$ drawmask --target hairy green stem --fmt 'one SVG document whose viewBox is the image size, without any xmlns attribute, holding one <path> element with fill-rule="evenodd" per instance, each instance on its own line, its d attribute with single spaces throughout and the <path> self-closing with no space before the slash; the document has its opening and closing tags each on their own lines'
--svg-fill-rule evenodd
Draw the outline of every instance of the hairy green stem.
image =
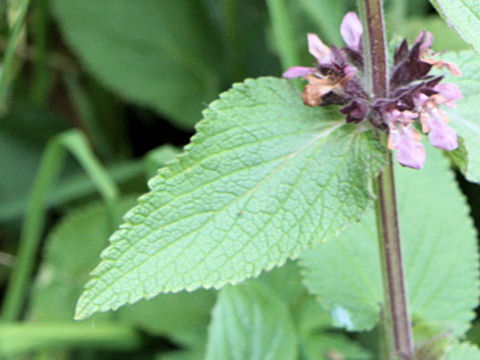
<svg viewBox="0 0 480 360">
<path fill-rule="evenodd" d="M 22 225 L 19 248 L 14 269 L 10 278 L 2 310 L 2 321 L 14 321 L 20 317 L 26 295 L 28 291 L 29 280 L 34 266 L 34 261 L 42 235 L 44 229 L 45 219 L 46 197 L 50 189 L 60 172 L 67 150 L 71 152 L 84 168 L 103 197 L 108 207 L 112 225 L 112 229 L 120 219 L 118 212 L 118 190 L 115 184 L 92 153 L 84 136 L 76 130 L 71 130 L 57 136 L 50 141 L 43 155 L 37 176 L 26 209 L 26 217 Z"/>
<path fill-rule="evenodd" d="M 384 287 L 384 331 L 387 342 L 388 356 L 390 360 L 413 358 L 413 346 L 411 326 L 406 295 L 401 246 L 395 190 L 393 163 L 391 153 L 387 154 L 387 165 L 384 171 L 377 177 L 376 184 L 377 201 L 376 207 L 380 254 L 382 265 L 382 272 Z M 372 97 L 381 98 L 389 94 L 388 81 L 385 30 L 383 19 L 382 0 L 359 0 L 360 15 L 365 28 L 364 35 L 364 47 L 365 73 L 367 80 L 367 89 Z M 383 134 L 379 135 L 384 138 Z"/>
</svg>

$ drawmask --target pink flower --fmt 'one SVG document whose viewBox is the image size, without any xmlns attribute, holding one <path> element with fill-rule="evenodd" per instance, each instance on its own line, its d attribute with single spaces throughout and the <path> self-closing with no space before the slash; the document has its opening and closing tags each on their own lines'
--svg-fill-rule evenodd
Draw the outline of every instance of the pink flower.
<svg viewBox="0 0 480 360">
<path fill-rule="evenodd" d="M 363 31 L 362 25 L 356 13 L 350 12 L 345 15 L 341 25 L 341 33 L 343 38 L 348 46 L 355 50 L 359 50 L 361 43 L 361 38 Z M 325 45 L 319 37 L 316 34 L 310 33 L 307 35 L 308 43 L 308 49 L 311 55 L 312 55 L 316 58 L 318 65 L 328 66 L 333 64 L 333 56 L 332 49 Z M 283 78 L 292 78 L 305 77 L 314 73 L 315 72 L 315 68 L 296 66 L 297 67 L 292 67 L 283 73 Z M 348 64 L 345 67 L 345 72 L 347 75 L 354 72 L 356 73 L 357 69 Z"/>
<path fill-rule="evenodd" d="M 340 32 L 346 44 L 351 48 L 357 50 L 360 48 L 361 42 L 361 37 L 363 32 L 363 28 L 361 23 L 356 13 L 350 12 L 345 15 L 341 24 Z"/>
<path fill-rule="evenodd" d="M 438 148 L 450 151 L 458 148 L 458 140 L 455 131 L 447 125 L 449 118 L 438 106 L 444 104 L 450 107 L 456 106 L 455 101 L 462 98 L 460 91 L 454 84 L 448 83 L 435 85 L 434 90 L 439 93 L 428 97 L 424 94 L 418 94 L 416 98 L 418 111 L 420 111 L 420 119 L 422 126 L 422 131 L 429 134 L 429 139 L 432 145 Z"/>
<path fill-rule="evenodd" d="M 288 79 L 302 77 L 307 76 L 313 73 L 315 69 L 309 67 L 295 66 L 297 67 L 292 67 L 283 73 L 283 77 Z"/>
<path fill-rule="evenodd" d="M 426 155 L 424 146 L 419 142 L 420 134 L 417 133 L 410 124 L 408 125 L 395 124 L 391 129 L 390 127 L 388 145 L 391 150 L 396 149 L 396 159 L 401 165 L 416 169 L 420 169 L 424 166 Z"/>
<path fill-rule="evenodd" d="M 434 87 L 434 90 L 438 91 L 439 95 L 444 98 L 437 103 L 442 103 L 450 107 L 454 107 L 456 106 L 455 101 L 461 99 L 462 95 L 457 86 L 451 83 L 440 83 Z"/>
<path fill-rule="evenodd" d="M 432 145 L 438 148 L 450 151 L 456 149 L 458 146 L 458 142 L 457 135 L 454 130 L 447 125 L 448 118 L 445 113 L 435 106 L 428 106 L 421 114 L 422 131 L 429 133 L 429 139 Z"/>
<path fill-rule="evenodd" d="M 422 41 L 420 48 L 420 57 L 422 61 L 426 62 L 439 69 L 447 68 L 452 75 L 457 76 L 462 76 L 461 71 L 455 63 L 446 61 L 440 59 L 436 60 L 435 58 L 438 54 L 434 52 L 431 48 L 433 44 L 433 35 L 429 32 L 424 31 L 417 37 L 416 42 Z"/>
<path fill-rule="evenodd" d="M 323 43 L 317 35 L 310 32 L 307 37 L 308 39 L 308 47 L 309 51 L 317 60 L 320 65 L 327 65 L 332 63 L 332 56 L 331 49 Z"/>
<path fill-rule="evenodd" d="M 324 44 L 316 34 L 309 33 L 307 37 L 308 41 L 308 47 L 309 51 L 317 60 L 318 64 L 323 65 L 330 65 L 332 62 L 332 54 L 331 49 Z M 296 66 L 290 68 L 282 74 L 282 77 L 291 79 L 292 78 L 305 77 L 314 73 L 315 73 L 316 69 L 315 67 L 308 67 Z"/>
<path fill-rule="evenodd" d="M 421 135 L 414 130 L 411 124 L 418 116 L 416 113 L 408 111 L 400 111 L 395 109 L 385 115 L 385 119 L 389 128 L 388 147 L 392 150 L 396 150 L 396 158 L 399 163 L 404 166 L 410 167 L 415 169 L 419 169 L 423 167 L 425 162 L 425 147 L 419 142 Z"/>
<path fill-rule="evenodd" d="M 316 34 L 308 34 L 308 51 L 316 58 L 315 67 L 292 67 L 282 75 L 286 78 L 294 78 L 301 77 L 308 82 L 303 90 L 302 97 L 303 103 L 308 106 L 342 105 L 340 112 L 346 115 L 346 121 L 350 123 L 359 123 L 368 119 L 372 125 L 388 133 L 388 147 L 396 152 L 396 159 L 401 165 L 417 169 L 423 168 L 425 161 L 425 146 L 420 142 L 421 134 L 415 130 L 415 123 L 420 122 L 422 131 L 427 134 L 432 145 L 438 148 L 451 151 L 458 147 L 457 133 L 448 125 L 449 117 L 441 110 L 441 106 L 456 107 L 456 101 L 462 98 L 460 91 L 453 83 L 441 83 L 443 76 L 428 75 L 433 67 L 448 69 L 454 75 L 461 75 L 458 67 L 454 63 L 442 60 L 432 49 L 434 35 L 423 30 L 413 45 L 409 46 L 406 39 L 395 49 L 391 74 L 389 78 L 390 92 L 389 96 L 380 98 L 370 96 L 365 89 L 362 79 L 365 60 L 362 45 L 363 27 L 357 15 L 350 11 L 344 16 L 340 30 L 346 46 L 339 48 L 326 46 Z"/>
<path fill-rule="evenodd" d="M 420 49 L 421 53 L 429 52 L 431 47 L 432 47 L 434 38 L 432 33 L 424 31 L 422 31 L 417 38 L 415 42 L 416 43 L 421 42 Z"/>
</svg>

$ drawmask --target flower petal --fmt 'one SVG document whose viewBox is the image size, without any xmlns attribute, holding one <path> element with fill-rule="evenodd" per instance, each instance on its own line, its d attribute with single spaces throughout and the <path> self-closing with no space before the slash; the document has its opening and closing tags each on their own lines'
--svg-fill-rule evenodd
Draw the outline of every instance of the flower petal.
<svg viewBox="0 0 480 360">
<path fill-rule="evenodd" d="M 290 79 L 292 78 L 296 78 L 305 76 L 310 74 L 314 72 L 314 69 L 309 67 L 295 66 L 297 67 L 292 67 L 285 71 L 282 75 L 282 77 Z"/>
<path fill-rule="evenodd" d="M 432 47 L 434 38 L 432 33 L 426 31 L 422 31 L 417 38 L 415 42 L 416 43 L 421 42 L 420 49 L 422 52 Z"/>
<path fill-rule="evenodd" d="M 357 50 L 360 46 L 361 36 L 363 32 L 363 28 L 361 23 L 356 13 L 354 12 L 348 12 L 344 17 L 341 26 L 340 31 L 343 38 L 346 44 L 350 47 Z"/>
<path fill-rule="evenodd" d="M 432 117 L 428 125 L 430 129 L 429 135 L 429 139 L 432 145 L 438 148 L 449 151 L 456 149 L 458 146 L 458 141 L 456 132 L 450 127 L 446 124 L 445 120 L 441 117 L 437 116 L 438 117 Z"/>
<path fill-rule="evenodd" d="M 307 35 L 308 40 L 308 44 L 309 52 L 317 59 L 320 64 L 332 64 L 332 57 L 330 48 L 325 45 L 316 34 L 310 33 Z"/>
<path fill-rule="evenodd" d="M 441 83 L 437 85 L 436 85 L 434 89 L 435 90 L 439 92 L 439 94 L 446 98 L 446 99 L 450 101 L 454 101 L 458 100 L 462 98 L 462 95 L 457 86 L 451 83 Z"/>
<path fill-rule="evenodd" d="M 400 128 L 394 128 L 390 130 L 389 139 L 389 147 L 396 150 L 396 158 L 399 163 L 404 166 L 416 169 L 421 169 L 424 165 L 426 156 L 424 146 L 415 138 L 417 137 L 415 131 L 410 127 L 404 127 Z"/>
</svg>

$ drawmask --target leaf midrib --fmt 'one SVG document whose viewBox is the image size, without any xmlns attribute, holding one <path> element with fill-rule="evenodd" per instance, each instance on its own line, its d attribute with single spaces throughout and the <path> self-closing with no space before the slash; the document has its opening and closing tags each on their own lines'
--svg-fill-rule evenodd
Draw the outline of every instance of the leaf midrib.
<svg viewBox="0 0 480 360">
<path fill-rule="evenodd" d="M 267 176 L 261 180 L 252 188 L 248 190 L 239 197 L 228 203 L 217 211 L 217 213 L 222 211 L 229 206 L 230 206 L 241 197 L 244 197 L 253 192 L 262 184 L 268 181 L 269 179 L 300 154 L 308 147 L 321 139 L 325 139 L 331 133 L 345 125 L 344 121 L 332 122 L 332 127 L 331 127 L 318 134 L 294 152 L 286 156 L 288 157 Z M 130 274 L 140 268 L 146 263 L 156 256 L 156 254 L 152 256 L 148 256 L 130 270 L 121 274 L 112 284 L 107 285 L 104 289 L 97 291 L 95 296 L 88 299 L 88 302 L 84 303 L 82 307 L 84 309 L 97 299 L 111 289 L 113 284 L 117 283 Z M 180 239 L 178 239 L 166 245 L 157 251 L 157 254 L 163 251 L 169 247 L 177 243 Z M 130 247 L 115 260 L 119 261 L 128 254 L 133 247 L 129 242 Z M 94 283 L 101 279 L 95 274 L 91 281 L 93 281 L 88 289 L 92 288 Z M 215 217 L 214 215 L 206 220 L 207 221 L 201 226 L 203 227 Z M 77 313 L 82 314 L 81 310 Z M 130 229 L 125 229 L 123 230 L 127 231 Z M 152 230 L 148 233 L 151 234 Z M 131 223 L 130 226 L 134 226 Z M 188 234 L 182 237 L 188 236 Z M 103 260 L 107 260 L 104 257 Z"/>
</svg>

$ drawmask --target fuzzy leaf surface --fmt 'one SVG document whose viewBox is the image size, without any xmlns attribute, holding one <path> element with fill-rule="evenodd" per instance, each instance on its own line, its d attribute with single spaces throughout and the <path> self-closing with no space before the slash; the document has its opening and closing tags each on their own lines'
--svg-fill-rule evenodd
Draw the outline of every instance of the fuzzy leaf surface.
<svg viewBox="0 0 480 360">
<path fill-rule="evenodd" d="M 202 2 L 187 0 L 138 0 L 133 2 L 129 0 L 73 0 L 69 1 L 57 0 L 51 3 L 54 14 L 66 39 L 90 72 L 106 85 L 127 99 L 153 108 L 170 119 L 178 126 L 189 129 L 199 120 L 204 103 L 212 100 L 218 92 L 219 54 L 221 53 L 216 45 L 217 39 L 211 28 Z"/>
<path fill-rule="evenodd" d="M 480 41 L 478 35 L 480 31 L 480 2 L 477 0 L 431 0 L 432 4 L 436 7 L 439 12 L 445 19 L 450 26 L 452 26 L 463 39 L 470 44 L 478 51 L 480 51 Z"/>
<path fill-rule="evenodd" d="M 384 149 L 372 132 L 345 122 L 336 109 L 311 108 L 304 106 L 295 87 L 289 81 L 273 78 L 262 78 L 237 84 L 204 112 L 204 119 L 197 126 L 198 132 L 182 154 L 148 182 L 152 191 L 140 198 L 140 204 L 125 215 L 125 222 L 111 238 L 111 244 L 102 255 L 101 260 L 78 303 L 77 318 L 85 318 L 97 311 L 106 311 L 143 298 L 150 298 L 161 292 L 173 292 L 234 284 L 284 263 L 289 258 L 296 258 L 306 247 L 339 233 L 350 223 L 359 218 L 371 203 L 370 181 L 384 163 Z"/>
<path fill-rule="evenodd" d="M 452 172 L 448 168 L 448 163 L 436 149 L 429 148 L 426 166 L 421 172 L 397 166 L 396 175 L 398 205 L 409 305 L 412 316 L 432 323 L 436 323 L 457 335 L 464 334 L 474 316 L 473 309 L 478 305 L 478 258 L 475 232 L 464 197 L 457 186 Z M 382 284 L 374 214 L 372 210 L 360 223 L 352 226 L 338 239 L 304 252 L 302 256 L 306 285 L 332 315 L 335 325 L 352 330 L 369 330 L 376 324 L 383 299 Z"/>
<path fill-rule="evenodd" d="M 212 313 L 212 321 L 209 331 L 206 360 L 242 360 L 246 359 L 257 360 L 296 360 L 296 336 L 293 323 L 286 304 L 282 302 L 279 298 L 264 285 L 259 282 L 251 281 L 234 287 L 230 286 L 222 289 Z"/>
<path fill-rule="evenodd" d="M 93 202 L 70 211 L 54 228 L 47 238 L 43 260 L 33 289 L 28 318 L 33 321 L 49 322 L 56 321 L 67 322 L 72 320 L 76 302 L 91 271 L 98 262 L 99 255 L 108 243 L 108 239 L 111 230 L 106 206 L 99 202 Z M 163 294 L 150 301 L 141 301 L 115 314 L 116 319 L 120 319 L 124 323 L 132 324 L 150 334 L 165 336 L 179 344 L 189 347 L 205 341 L 211 310 L 215 302 L 216 294 L 212 291 L 199 290 L 189 293 Z M 135 197 L 130 196 L 121 200 L 119 211 L 124 213 L 136 203 Z M 112 318 L 111 314 L 98 314 L 91 321 L 98 323 Z"/>
<path fill-rule="evenodd" d="M 467 179 L 473 182 L 480 183 L 480 146 L 480 112 L 477 105 L 480 103 L 480 56 L 472 50 L 455 53 L 447 53 L 442 55 L 442 59 L 456 63 L 464 76 L 458 77 L 446 74 L 445 81 L 451 82 L 457 85 L 462 94 L 463 98 L 457 101 L 457 106 L 454 108 L 443 108 L 451 120 L 450 124 L 456 131 L 463 140 L 459 149 L 455 150 L 452 157 L 459 167 L 464 173 Z"/>
<path fill-rule="evenodd" d="M 446 355 L 445 360 L 480 360 L 480 349 L 475 345 L 468 343 L 461 343 L 452 347 Z"/>
</svg>

